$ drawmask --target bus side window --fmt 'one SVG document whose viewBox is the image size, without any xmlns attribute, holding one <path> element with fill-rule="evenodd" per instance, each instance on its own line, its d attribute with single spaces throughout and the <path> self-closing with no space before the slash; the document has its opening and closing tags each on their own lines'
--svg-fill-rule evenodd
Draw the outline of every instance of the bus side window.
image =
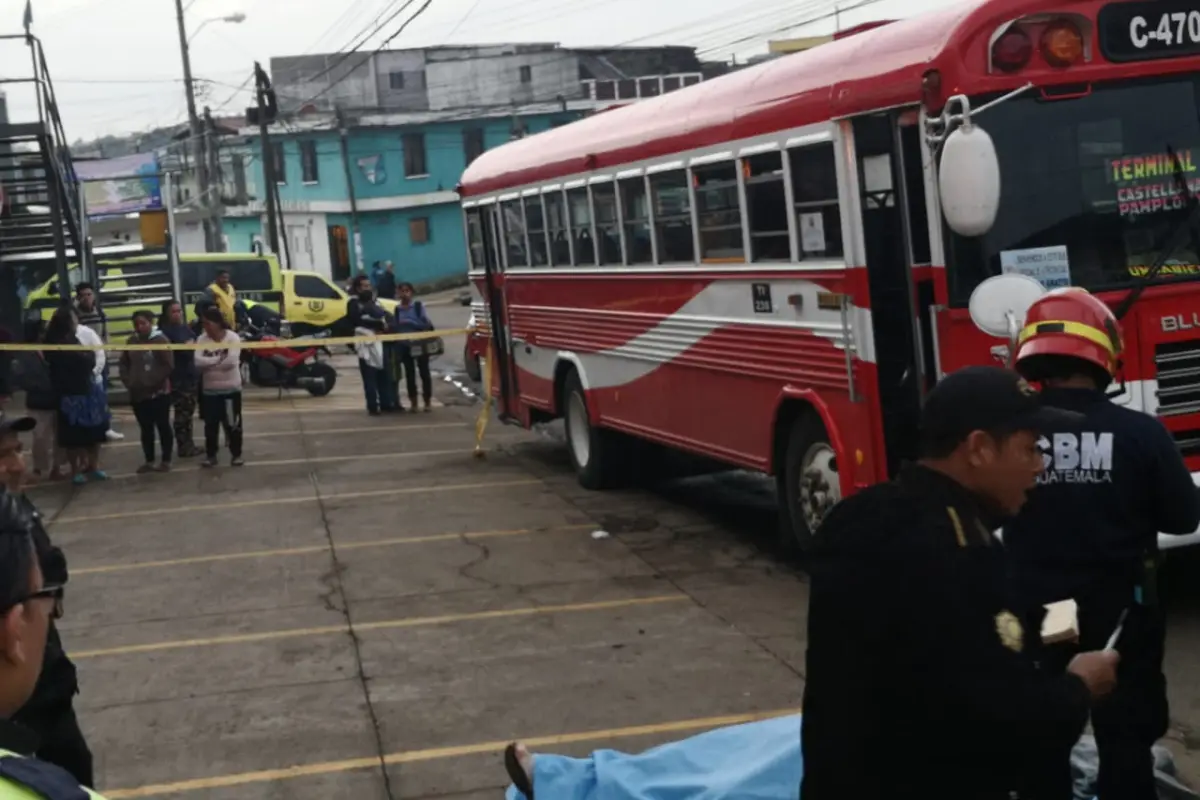
<svg viewBox="0 0 1200 800">
<path fill-rule="evenodd" d="M 470 263 L 470 268 L 474 270 L 481 270 L 485 268 L 485 258 L 482 225 L 479 209 L 467 209 L 465 213 L 466 232 L 468 243 L 468 252 Z"/>
<path fill-rule="evenodd" d="M 744 257 L 741 210 L 738 194 L 737 169 L 733 162 L 694 167 L 692 173 L 695 187 L 701 254 L 702 261 L 741 261 Z"/>
<path fill-rule="evenodd" d="M 682 262 L 694 263 L 694 252 L 687 171 L 679 169 L 650 176 L 650 184 L 654 215 L 655 234 L 658 248 L 659 263 L 665 264 Z"/>
<path fill-rule="evenodd" d="M 747 206 L 746 212 L 750 235 L 750 262 L 788 262 L 791 258 L 782 154 L 778 152 L 768 152 L 744 158 L 742 165 L 745 178 Z"/>
<path fill-rule="evenodd" d="M 620 265 L 622 260 L 616 201 L 616 186 L 612 183 L 598 183 L 591 187 L 596 224 L 597 246 L 600 265 Z"/>
<path fill-rule="evenodd" d="M 836 173 L 836 157 L 833 143 L 824 143 L 791 149 L 788 153 L 791 180 L 793 191 L 793 212 L 796 216 L 799 245 L 798 260 L 815 259 L 842 259 L 844 255 Z"/>
<path fill-rule="evenodd" d="M 509 268 L 529 266 L 529 262 L 525 237 L 525 226 L 524 211 L 520 201 L 505 201 L 499 205 L 501 219 L 503 224 L 503 237 L 506 254 L 506 263 Z"/>
<path fill-rule="evenodd" d="M 642 176 L 624 179 L 619 182 L 625 232 L 626 250 L 626 265 L 653 265 L 653 253 L 645 181 Z"/>
<path fill-rule="evenodd" d="M 523 200 L 531 261 L 531 267 L 547 266 L 548 260 L 547 253 L 548 253 L 546 233 L 545 216 L 540 196 L 529 196 Z"/>
<path fill-rule="evenodd" d="M 547 227 L 549 239 L 549 248 L 550 264 L 554 266 L 571 266 L 571 250 L 564 198 L 560 190 L 546 191 L 543 197 L 547 218 Z"/>
<path fill-rule="evenodd" d="M 592 234 L 592 214 L 587 186 L 569 189 L 566 193 L 574 252 L 574 265 L 588 267 L 596 265 L 595 249 Z"/>
</svg>

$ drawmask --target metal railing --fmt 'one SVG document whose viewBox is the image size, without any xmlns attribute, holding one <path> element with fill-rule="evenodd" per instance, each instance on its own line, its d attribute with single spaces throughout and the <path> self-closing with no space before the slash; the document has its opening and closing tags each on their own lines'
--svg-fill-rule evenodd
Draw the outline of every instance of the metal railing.
<svg viewBox="0 0 1200 800">
<path fill-rule="evenodd" d="M 0 47 L 9 42 L 24 42 L 30 49 L 32 76 L 0 78 L 0 85 L 31 85 L 36 99 L 38 119 L 44 129 L 38 144 L 49 167 L 45 176 L 51 196 L 57 195 L 57 201 L 50 204 L 56 206 L 72 240 L 68 247 L 81 248 L 83 240 L 79 197 L 79 185 L 59 111 L 42 44 L 38 38 L 30 34 L 12 35 L 0 35 Z"/>
</svg>

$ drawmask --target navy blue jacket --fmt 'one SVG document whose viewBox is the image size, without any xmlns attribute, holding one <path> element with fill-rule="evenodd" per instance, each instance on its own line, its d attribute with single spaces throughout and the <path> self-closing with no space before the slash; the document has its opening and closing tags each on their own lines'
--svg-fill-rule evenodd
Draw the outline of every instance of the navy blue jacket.
<svg viewBox="0 0 1200 800">
<path fill-rule="evenodd" d="M 1057 576 L 1063 596 L 1089 580 L 1128 569 L 1134 575 L 1146 557 L 1157 549 L 1157 533 L 1190 534 L 1200 526 L 1200 496 L 1173 438 L 1157 418 L 1114 404 L 1103 392 L 1084 389 L 1049 389 L 1042 394 L 1047 404 L 1081 413 L 1082 420 L 1043 438 L 1040 443 L 1046 468 L 1020 515 L 1004 525 L 1004 542 L 1015 571 Z"/>
</svg>

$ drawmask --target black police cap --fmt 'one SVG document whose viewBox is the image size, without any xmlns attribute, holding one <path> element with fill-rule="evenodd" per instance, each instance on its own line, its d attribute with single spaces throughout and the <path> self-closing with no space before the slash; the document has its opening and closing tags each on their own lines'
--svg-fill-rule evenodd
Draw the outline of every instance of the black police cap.
<svg viewBox="0 0 1200 800">
<path fill-rule="evenodd" d="M 1007 369 L 989 366 L 976 366 L 962 369 L 946 376 L 929 394 L 922 412 L 920 425 L 922 438 L 927 441 L 963 441 L 975 430 L 995 433 L 1024 431 L 1050 433 L 1078 423 L 1083 418 L 1080 414 L 1043 404 L 1039 394 L 1017 373 Z"/>
</svg>

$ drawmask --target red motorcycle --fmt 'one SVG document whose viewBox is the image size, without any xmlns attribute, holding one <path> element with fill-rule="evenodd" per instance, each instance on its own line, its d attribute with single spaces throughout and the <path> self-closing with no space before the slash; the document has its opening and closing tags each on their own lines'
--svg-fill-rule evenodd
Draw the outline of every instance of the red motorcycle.
<svg viewBox="0 0 1200 800">
<path fill-rule="evenodd" d="M 243 341 L 280 342 L 279 346 L 248 349 L 243 349 L 241 358 L 246 377 L 252 385 L 264 387 L 277 387 L 281 396 L 285 388 L 303 388 L 314 396 L 325 396 L 331 392 L 336 382 L 337 373 L 333 366 L 321 359 L 330 356 L 329 350 L 323 346 L 290 347 L 285 344 L 288 340 L 282 336 L 280 325 L 268 321 L 260 325 L 248 320 L 239 334 Z M 329 332 L 322 332 L 306 338 L 328 338 Z"/>
</svg>

